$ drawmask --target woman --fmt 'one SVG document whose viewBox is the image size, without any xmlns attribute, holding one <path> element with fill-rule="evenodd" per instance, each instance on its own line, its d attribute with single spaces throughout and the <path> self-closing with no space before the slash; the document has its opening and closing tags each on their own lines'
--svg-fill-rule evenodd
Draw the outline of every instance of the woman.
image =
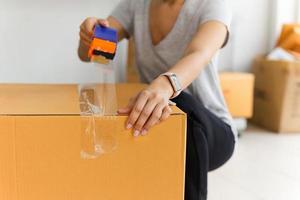
<svg viewBox="0 0 300 200">
<path fill-rule="evenodd" d="M 92 39 L 93 29 L 96 24 L 113 27 L 118 30 L 119 40 L 130 37 L 134 38 L 136 49 L 136 61 L 142 82 L 149 83 L 148 87 L 132 99 L 126 108 L 120 109 L 119 114 L 129 114 L 126 126 L 127 129 L 133 129 L 134 136 L 145 136 L 153 126 L 167 119 L 171 112 L 169 105 L 170 98 L 180 108 L 187 113 L 188 121 L 186 175 L 185 200 L 193 200 L 206 199 L 207 193 L 207 174 L 209 170 L 213 170 L 224 164 L 233 155 L 236 132 L 234 128 L 220 89 L 216 61 L 216 55 L 219 49 L 225 45 L 228 39 L 228 32 L 231 16 L 226 6 L 225 0 L 122 0 L 106 20 L 89 18 L 84 21 L 80 28 L 80 43 L 78 52 L 81 60 L 88 61 L 87 52 Z"/>
</svg>

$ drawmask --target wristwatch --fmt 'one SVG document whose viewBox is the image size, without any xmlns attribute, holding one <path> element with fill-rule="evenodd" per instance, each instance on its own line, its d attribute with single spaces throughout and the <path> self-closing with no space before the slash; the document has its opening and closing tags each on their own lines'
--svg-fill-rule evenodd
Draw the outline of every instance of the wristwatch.
<svg viewBox="0 0 300 200">
<path fill-rule="evenodd" d="M 160 75 L 163 76 L 164 76 L 168 78 L 168 80 L 169 80 L 174 92 L 171 98 L 172 99 L 178 96 L 182 91 L 182 87 L 180 82 L 176 74 L 174 73 L 168 72 Z"/>
</svg>

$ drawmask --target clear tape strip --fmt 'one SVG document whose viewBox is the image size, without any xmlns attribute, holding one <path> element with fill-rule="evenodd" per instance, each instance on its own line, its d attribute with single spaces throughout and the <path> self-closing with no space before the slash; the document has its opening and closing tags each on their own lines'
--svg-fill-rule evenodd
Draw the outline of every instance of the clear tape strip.
<svg viewBox="0 0 300 200">
<path fill-rule="evenodd" d="M 104 154 L 112 152 L 117 149 L 116 125 L 115 121 L 117 112 L 117 102 L 115 80 L 115 74 L 114 69 L 113 62 L 110 62 L 110 66 L 105 66 L 96 64 L 97 68 L 99 68 L 102 81 L 101 79 L 102 84 L 98 84 L 80 85 L 79 88 L 80 99 L 81 121 L 81 129 L 82 133 L 81 138 L 81 158 L 86 159 L 95 159 Z"/>
</svg>

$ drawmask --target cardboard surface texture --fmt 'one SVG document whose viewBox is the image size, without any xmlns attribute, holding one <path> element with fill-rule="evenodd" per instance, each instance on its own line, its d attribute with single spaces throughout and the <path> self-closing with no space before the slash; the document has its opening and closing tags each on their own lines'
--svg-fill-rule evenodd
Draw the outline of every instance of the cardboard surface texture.
<svg viewBox="0 0 300 200">
<path fill-rule="evenodd" d="M 221 85 L 226 102 L 229 110 L 233 117 L 238 118 L 251 118 L 253 114 L 254 80 L 254 75 L 249 73 L 221 73 L 220 75 L 220 79 Z"/>
<path fill-rule="evenodd" d="M 0 200 L 90 200 L 134 200 L 183 200 L 184 188 L 186 124 L 186 115 L 177 108 L 173 107 L 173 112 L 168 120 L 154 127 L 146 137 L 134 138 L 130 131 L 125 130 L 124 126 L 127 116 L 109 117 L 96 117 L 96 124 L 99 131 L 107 131 L 116 130 L 115 136 L 117 143 L 117 149 L 110 153 L 102 155 L 97 159 L 85 160 L 80 157 L 81 145 L 81 119 L 78 102 L 79 97 L 76 85 L 0 85 L 0 92 L 0 183 Z M 117 85 L 118 106 L 121 107 L 127 104 L 129 98 L 143 88 L 143 85 L 131 84 L 133 85 Z"/>
<path fill-rule="evenodd" d="M 300 132 L 300 62 L 272 61 L 262 58 L 257 58 L 254 63 L 253 70 L 256 76 L 255 89 L 254 114 L 252 121 L 257 124 L 276 132 Z"/>
</svg>

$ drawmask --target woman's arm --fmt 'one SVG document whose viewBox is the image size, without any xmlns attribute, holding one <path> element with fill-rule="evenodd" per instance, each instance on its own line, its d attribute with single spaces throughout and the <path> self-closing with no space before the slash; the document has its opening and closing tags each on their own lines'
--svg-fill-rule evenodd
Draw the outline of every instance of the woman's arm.
<svg viewBox="0 0 300 200">
<path fill-rule="evenodd" d="M 87 62 L 91 61 L 88 57 L 88 54 L 89 48 L 93 38 L 93 32 L 95 25 L 99 24 L 106 27 L 110 27 L 116 29 L 118 33 L 118 37 L 119 41 L 120 41 L 125 38 L 129 38 L 129 35 L 118 21 L 112 17 L 110 17 L 107 19 L 99 19 L 92 17 L 88 18 L 81 24 L 80 29 L 80 38 L 78 50 L 78 55 L 81 60 Z"/>
<path fill-rule="evenodd" d="M 133 128 L 135 136 L 141 135 L 146 135 L 149 129 L 156 124 L 168 118 L 171 112 L 167 102 L 173 94 L 173 89 L 168 79 L 164 76 L 161 76 L 156 79 L 143 91 L 133 98 L 127 107 L 119 110 L 119 113 L 124 114 L 130 114 L 127 123 L 127 129 Z M 210 61 L 217 51 L 221 48 L 225 41 L 227 36 L 227 27 L 222 23 L 215 21 L 209 21 L 199 27 L 198 31 L 186 50 L 185 55 L 176 65 L 169 70 L 169 72 L 175 73 L 180 81 L 183 89 L 189 86 L 197 77 L 201 71 Z"/>
<path fill-rule="evenodd" d="M 219 22 L 215 21 L 211 21 L 204 24 L 200 27 L 197 33 L 190 44 L 186 50 L 185 55 L 170 71 L 174 73 L 178 76 L 183 88 L 188 87 L 197 77 L 203 68 L 209 63 L 212 58 L 216 53 L 223 45 L 226 39 L 227 35 L 227 30 L 226 26 Z"/>
</svg>

